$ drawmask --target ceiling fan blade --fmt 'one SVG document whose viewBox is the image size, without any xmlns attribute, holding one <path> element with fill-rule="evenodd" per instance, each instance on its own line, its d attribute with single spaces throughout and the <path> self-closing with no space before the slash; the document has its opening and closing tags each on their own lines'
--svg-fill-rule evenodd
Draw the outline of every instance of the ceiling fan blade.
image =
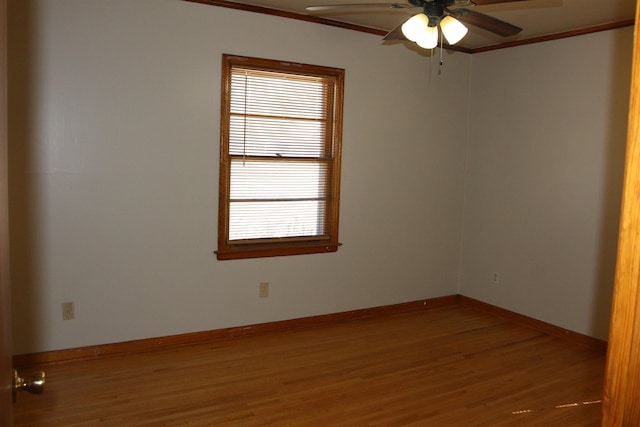
<svg viewBox="0 0 640 427">
<path fill-rule="evenodd" d="M 474 3 L 478 6 L 494 4 L 503 3 L 507 3 L 521 1 L 529 1 L 527 0 L 473 0 L 473 4 Z"/>
<path fill-rule="evenodd" d="M 463 23 L 469 24 L 496 34 L 505 37 L 513 36 L 521 32 L 523 29 L 507 22 L 498 19 L 491 16 L 467 9 L 450 10 L 451 15 Z"/>
<path fill-rule="evenodd" d="M 393 29 L 389 32 L 387 33 L 383 39 L 384 41 L 393 40 L 407 40 L 402 31 L 402 25 L 404 24 L 400 24 Z"/>
<path fill-rule="evenodd" d="M 354 3 L 350 4 L 337 4 L 315 5 L 307 6 L 304 10 L 311 11 L 322 11 L 345 8 L 378 8 L 399 9 L 416 7 L 409 4 L 399 3 Z"/>
</svg>

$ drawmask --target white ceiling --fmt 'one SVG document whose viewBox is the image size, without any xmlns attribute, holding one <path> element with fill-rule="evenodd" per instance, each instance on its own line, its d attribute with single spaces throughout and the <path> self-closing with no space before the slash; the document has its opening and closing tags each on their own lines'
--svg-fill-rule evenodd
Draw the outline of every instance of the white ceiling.
<svg viewBox="0 0 640 427">
<path fill-rule="evenodd" d="M 470 27 L 470 33 L 458 44 L 462 47 L 472 49 L 499 44 L 505 42 L 522 40 L 629 20 L 634 18 L 636 0 L 528 0 L 482 6 L 474 6 L 474 11 L 484 13 L 518 26 L 524 29 L 519 35 L 505 39 L 474 27 Z M 417 13 L 418 9 L 360 8 L 356 7 L 320 12 L 307 12 L 305 6 L 324 4 L 390 2 L 382 0 L 234 0 L 234 2 L 260 6 L 284 11 L 310 15 L 382 30 L 389 31 L 399 25 L 412 14 Z M 395 0 L 399 3 L 406 3 L 402 0 Z"/>
</svg>

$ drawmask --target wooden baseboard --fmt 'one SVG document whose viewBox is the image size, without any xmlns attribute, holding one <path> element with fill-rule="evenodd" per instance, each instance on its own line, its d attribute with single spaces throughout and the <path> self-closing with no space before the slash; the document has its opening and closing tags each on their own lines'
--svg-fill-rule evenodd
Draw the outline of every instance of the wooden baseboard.
<svg viewBox="0 0 640 427">
<path fill-rule="evenodd" d="M 459 304 L 499 316 L 508 320 L 539 331 L 549 335 L 561 338 L 603 353 L 607 352 L 608 343 L 599 339 L 568 330 L 521 314 L 517 313 L 465 296 L 459 295 L 458 300 Z"/>
<path fill-rule="evenodd" d="M 571 331 L 461 295 L 451 295 L 441 297 L 390 305 L 274 322 L 154 338 L 52 351 L 13 356 L 13 365 L 18 369 L 45 364 L 88 359 L 155 350 L 175 346 L 201 343 L 269 333 L 291 331 L 383 316 L 410 312 L 430 308 L 460 304 L 505 318 L 510 321 L 538 330 L 547 334 L 565 339 L 601 352 L 606 353 L 607 342 Z"/>
<path fill-rule="evenodd" d="M 21 369 L 31 366 L 75 360 L 80 360 L 154 350 L 168 347 L 229 339 L 275 332 L 291 331 L 389 315 L 398 314 L 430 308 L 458 304 L 458 295 L 440 297 L 391 305 L 356 310 L 266 323 L 176 335 L 123 342 L 44 352 L 18 355 L 13 356 L 13 366 Z"/>
</svg>

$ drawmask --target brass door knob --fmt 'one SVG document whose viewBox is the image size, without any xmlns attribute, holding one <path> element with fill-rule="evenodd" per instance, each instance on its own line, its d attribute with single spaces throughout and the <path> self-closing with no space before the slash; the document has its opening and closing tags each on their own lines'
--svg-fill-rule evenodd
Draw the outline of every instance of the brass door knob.
<svg viewBox="0 0 640 427">
<path fill-rule="evenodd" d="M 17 370 L 14 370 L 13 393 L 13 401 L 15 402 L 17 398 L 18 391 L 23 390 L 27 391 L 34 394 L 40 394 L 44 391 L 45 383 L 45 373 L 41 371 L 33 373 L 30 378 L 26 379 L 19 376 Z"/>
</svg>

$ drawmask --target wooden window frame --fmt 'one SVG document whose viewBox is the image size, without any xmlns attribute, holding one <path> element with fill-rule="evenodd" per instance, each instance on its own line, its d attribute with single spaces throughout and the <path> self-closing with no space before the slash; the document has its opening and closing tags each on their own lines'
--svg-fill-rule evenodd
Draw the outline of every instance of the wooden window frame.
<svg viewBox="0 0 640 427">
<path fill-rule="evenodd" d="M 338 240 L 341 156 L 342 152 L 342 125 L 344 90 L 344 70 L 337 68 L 223 54 L 222 59 L 221 124 L 218 229 L 218 248 L 216 252 L 217 260 L 225 260 L 318 253 L 336 252 L 340 244 Z M 325 148 L 331 163 L 324 214 L 325 232 L 323 236 L 313 236 L 254 239 L 250 241 L 235 242 L 229 239 L 230 186 L 231 182 L 230 128 L 231 78 L 233 68 L 245 68 L 279 72 L 297 75 L 330 78 L 333 82 L 332 100 L 330 107 L 330 126 L 327 126 Z"/>
</svg>

